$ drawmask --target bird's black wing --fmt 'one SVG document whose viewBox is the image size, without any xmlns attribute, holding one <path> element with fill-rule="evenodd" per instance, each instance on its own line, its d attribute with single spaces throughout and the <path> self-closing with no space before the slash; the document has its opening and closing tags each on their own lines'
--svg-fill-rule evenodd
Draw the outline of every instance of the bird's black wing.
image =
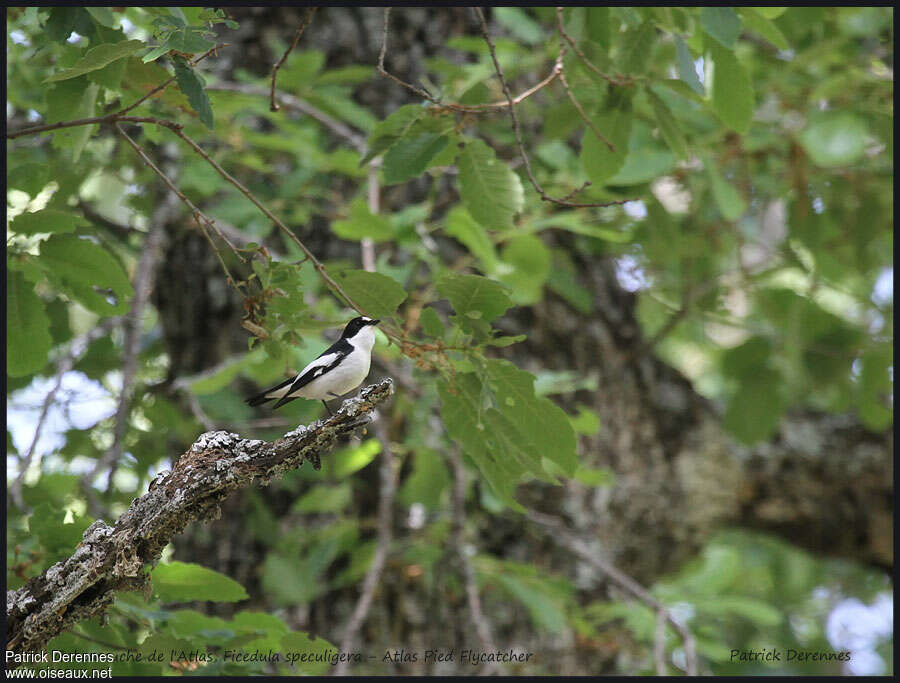
<svg viewBox="0 0 900 683">
<path fill-rule="evenodd" d="M 290 395 L 334 368 L 347 354 L 353 350 L 351 345 L 344 339 L 340 339 L 325 350 L 299 374 L 280 383 L 245 401 L 250 405 L 254 406 L 263 404 L 275 398 L 268 395 L 289 385 L 289 389 L 284 395 L 272 408 L 276 408 L 296 399 Z M 316 365 L 316 361 L 330 355 L 334 357 L 328 363 Z"/>
<path fill-rule="evenodd" d="M 276 398 L 268 395 L 289 385 L 293 385 L 285 395 L 285 397 L 296 391 L 334 367 L 352 348 L 347 342 L 342 339 L 333 344 L 325 350 L 309 364 L 312 365 L 321 358 L 330 354 L 336 354 L 336 361 L 323 366 L 321 365 L 311 367 L 307 366 L 307 371 L 289 378 L 278 384 L 268 388 L 259 394 L 244 400 L 248 405 L 255 406 L 263 404 Z M 275 408 L 294 399 L 289 399 L 278 403 Z"/>
<path fill-rule="evenodd" d="M 287 393 L 274 405 L 273 410 L 297 398 L 291 395 L 314 380 L 324 375 L 335 368 L 354 348 L 346 340 L 342 338 L 326 349 L 297 376 Z M 324 359 L 331 356 L 326 363 L 317 363 L 320 359 Z"/>
</svg>

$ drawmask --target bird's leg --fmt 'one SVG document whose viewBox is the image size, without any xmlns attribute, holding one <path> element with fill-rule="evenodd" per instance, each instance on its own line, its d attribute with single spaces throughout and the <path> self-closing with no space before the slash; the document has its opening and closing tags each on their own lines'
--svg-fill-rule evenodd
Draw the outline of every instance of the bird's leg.
<svg viewBox="0 0 900 683">
<path fill-rule="evenodd" d="M 323 398 L 322 402 L 328 412 L 330 416 L 333 416 L 333 412 L 330 409 L 326 401 Z"/>
</svg>

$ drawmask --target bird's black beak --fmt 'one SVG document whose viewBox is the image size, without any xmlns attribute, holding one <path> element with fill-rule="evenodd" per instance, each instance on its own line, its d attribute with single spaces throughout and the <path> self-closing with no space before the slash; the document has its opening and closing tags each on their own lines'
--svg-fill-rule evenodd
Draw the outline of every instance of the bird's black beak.
<svg viewBox="0 0 900 683">
<path fill-rule="evenodd" d="M 381 322 L 380 319 L 374 319 L 369 322 L 370 325 L 376 325 L 380 323 Z"/>
</svg>

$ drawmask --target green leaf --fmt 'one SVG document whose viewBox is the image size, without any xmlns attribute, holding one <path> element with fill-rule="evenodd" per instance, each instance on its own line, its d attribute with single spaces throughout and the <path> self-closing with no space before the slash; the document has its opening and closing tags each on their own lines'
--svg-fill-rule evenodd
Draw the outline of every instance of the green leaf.
<svg viewBox="0 0 900 683">
<path fill-rule="evenodd" d="M 439 338 L 443 338 L 445 331 L 444 325 L 437 313 L 431 306 L 424 308 L 420 316 L 419 320 L 423 331 L 428 335 Z"/>
<path fill-rule="evenodd" d="M 749 339 L 742 344 L 726 351 L 722 354 L 722 370 L 726 375 L 740 380 L 752 376 L 760 368 L 766 366 L 772 353 L 772 343 L 764 337 L 757 336 Z"/>
<path fill-rule="evenodd" d="M 535 303 L 541 299 L 544 284 L 550 272 L 551 254 L 540 238 L 532 234 L 525 234 L 512 238 L 504 247 L 501 257 L 504 267 L 497 277 L 510 288 L 511 298 L 516 305 L 527 305 Z"/>
<path fill-rule="evenodd" d="M 21 272 L 11 271 L 7 275 L 7 375 L 14 377 L 25 376 L 41 370 L 47 364 L 47 357 L 52 345 L 52 339 L 49 331 L 50 321 L 45 311 L 45 304 L 35 292 L 32 284 L 26 282 Z"/>
<path fill-rule="evenodd" d="M 494 150 L 480 140 L 474 140 L 465 145 L 458 158 L 460 195 L 471 216 L 488 229 L 499 229 L 513 227 L 513 216 L 522 210 L 524 205 L 524 193 L 519 177 L 503 162 L 497 159 Z"/>
<path fill-rule="evenodd" d="M 717 205 L 723 216 L 729 221 L 735 221 L 747 211 L 747 203 L 732 184 L 726 181 L 710 160 L 706 160 L 705 164 L 709 175 L 713 195 Z"/>
<path fill-rule="evenodd" d="M 468 212 L 462 206 L 456 206 L 448 213 L 445 223 L 445 231 L 465 245 L 473 255 L 479 259 L 485 272 L 490 273 L 497 267 L 497 259 L 493 244 L 483 226 L 474 220 Z"/>
<path fill-rule="evenodd" d="M 50 209 L 44 209 L 33 213 L 24 213 L 17 216 L 9 226 L 10 230 L 23 235 L 33 235 L 39 233 L 66 233 L 75 231 L 76 227 L 89 224 L 82 216 L 62 211 Z"/>
<path fill-rule="evenodd" d="M 83 7 L 53 7 L 45 24 L 45 30 L 50 40 L 57 42 L 65 42 L 73 31 L 89 37 L 95 30 L 89 13 Z"/>
<path fill-rule="evenodd" d="M 758 599 L 736 595 L 718 595 L 713 599 L 694 598 L 692 601 L 698 613 L 715 617 L 734 615 L 748 620 L 763 628 L 772 628 L 778 626 L 784 618 L 782 612 L 777 608 Z"/>
<path fill-rule="evenodd" d="M 632 241 L 632 235 L 628 232 L 609 227 L 604 227 L 588 223 L 589 218 L 584 214 L 576 211 L 566 211 L 552 214 L 551 216 L 534 220 L 529 223 L 530 230 L 542 230 L 546 228 L 556 228 L 614 243 L 626 243 Z"/>
<path fill-rule="evenodd" d="M 58 282 L 90 310 L 103 315 L 121 314 L 127 311 L 133 291 L 130 281 L 120 265 L 104 248 L 88 240 L 69 235 L 55 235 L 40 245 L 40 257 L 36 260 L 52 281 Z M 114 304 L 108 301 L 110 294 L 115 298 Z"/>
<path fill-rule="evenodd" d="M 335 513 L 343 511 L 351 503 L 352 495 L 352 487 L 348 481 L 335 486 L 330 486 L 319 483 L 309 492 L 296 501 L 291 508 L 293 512 L 308 513 Z"/>
<path fill-rule="evenodd" d="M 569 417 L 571 423 L 576 433 L 591 436 L 595 436 L 599 432 L 601 425 L 599 416 L 592 410 L 583 405 L 578 405 L 578 415 L 573 417 Z"/>
<path fill-rule="evenodd" d="M 23 191 L 33 198 L 38 195 L 51 180 L 51 171 L 46 163 L 32 162 L 28 162 L 16 166 L 7 172 L 7 185 L 8 189 L 18 189 Z"/>
<path fill-rule="evenodd" d="M 782 50 L 787 50 L 790 46 L 788 41 L 779 28 L 771 21 L 753 8 L 741 8 L 740 11 L 741 16 L 748 29 L 757 33 L 778 48 Z"/>
<path fill-rule="evenodd" d="M 401 183 L 421 175 L 426 169 L 430 161 L 445 149 L 450 141 L 449 137 L 432 133 L 425 133 L 415 136 L 401 138 L 389 148 L 383 159 L 383 171 L 385 184 L 390 185 Z"/>
<path fill-rule="evenodd" d="M 740 18 L 733 8 L 708 6 L 702 8 L 700 14 L 701 24 L 705 32 L 724 46 L 729 49 L 733 48 L 742 29 L 742 23 Z"/>
<path fill-rule="evenodd" d="M 610 470 L 603 468 L 593 468 L 581 466 L 575 472 L 572 478 L 587 486 L 612 486 L 615 480 L 615 476 Z"/>
<path fill-rule="evenodd" d="M 299 657 L 295 656 L 292 665 L 296 667 L 299 674 L 310 676 L 324 676 L 332 668 L 329 661 L 331 654 L 337 651 L 336 647 L 322 637 L 313 638 L 309 634 L 297 631 L 291 631 L 284 636 L 281 641 L 281 651 L 306 655 L 306 657 Z"/>
<path fill-rule="evenodd" d="M 519 460 L 506 457 L 506 452 L 497 447 L 497 443 L 488 440 L 490 432 L 483 406 L 483 384 L 474 373 L 457 374 L 453 385 L 442 379 L 437 383 L 441 404 L 441 418 L 450 438 L 459 443 L 478 468 L 494 493 L 503 503 L 519 511 L 525 509 L 512 497 L 519 479 L 525 470 Z"/>
<path fill-rule="evenodd" d="M 109 44 L 103 44 L 91 49 L 72 67 L 57 73 L 44 80 L 45 83 L 68 80 L 105 67 L 115 61 L 127 57 L 145 46 L 141 40 L 126 40 L 117 43 Z"/>
<path fill-rule="evenodd" d="M 848 165 L 858 162 L 863 156 L 868 132 L 865 121 L 852 112 L 846 111 L 824 112 L 811 117 L 810 122 L 800 136 L 800 142 L 815 163 L 820 166 L 829 167 Z"/>
<path fill-rule="evenodd" d="M 108 28 L 115 28 L 116 22 L 114 14 L 108 7 L 85 7 L 84 9 L 99 23 Z"/>
<path fill-rule="evenodd" d="M 713 110 L 725 125 L 740 133 L 745 133 L 750 127 L 754 111 L 754 91 L 748 72 L 738 61 L 733 52 L 721 46 L 715 41 L 709 41 L 710 54 L 714 65 L 711 102 Z"/>
<path fill-rule="evenodd" d="M 636 27 L 628 30 L 622 38 L 622 51 L 617 61 L 623 73 L 636 75 L 643 74 L 646 70 L 646 64 L 653 51 L 657 32 L 654 22 L 646 21 Z"/>
<path fill-rule="evenodd" d="M 600 186 L 605 185 L 607 180 L 615 175 L 622 167 L 628 154 L 628 148 L 631 131 L 632 119 L 632 112 L 619 107 L 592 118 L 594 125 L 614 145 L 614 151 L 592 134 L 586 134 L 583 139 L 581 154 L 581 160 L 584 171 L 593 184 Z"/>
<path fill-rule="evenodd" d="M 376 318 L 384 318 L 393 316 L 401 303 L 407 298 L 407 294 L 401 286 L 392 278 L 382 274 L 360 270 L 347 270 L 339 273 L 336 279 L 353 301 L 358 305 L 369 315 Z"/>
<path fill-rule="evenodd" d="M 863 424 L 870 429 L 876 431 L 882 431 L 892 424 L 892 402 L 890 398 L 893 392 L 893 386 L 890 369 L 893 364 L 893 351 L 890 344 L 883 344 L 869 351 L 862 357 L 862 365 L 859 378 L 859 391 L 860 395 L 858 413 Z"/>
<path fill-rule="evenodd" d="M 777 18 L 787 11 L 788 7 L 752 7 L 751 9 L 757 12 L 765 18 L 771 20 Z"/>
<path fill-rule="evenodd" d="M 653 137 L 650 126 L 642 121 L 636 121 L 632 127 L 627 153 L 623 166 L 605 184 L 613 186 L 636 185 L 648 182 L 671 171 L 675 164 L 675 157 L 670 150 Z"/>
<path fill-rule="evenodd" d="M 573 474 L 577 466 L 576 441 L 573 429 L 566 413 L 548 398 L 535 396 L 533 375 L 517 368 L 510 362 L 502 360 L 488 360 L 487 365 L 487 375 L 497 400 L 498 408 L 521 432 L 534 452 L 553 461 L 569 475 Z"/>
<path fill-rule="evenodd" d="M 135 57 L 130 57 L 125 61 L 126 67 L 122 84 L 124 88 L 138 92 L 142 97 L 170 78 L 169 72 L 157 63 L 146 63 Z M 189 106 L 188 100 L 180 90 L 175 88 L 167 88 L 157 93 L 149 100 L 163 102 L 171 107 L 178 108 Z"/>
<path fill-rule="evenodd" d="M 436 285 L 437 291 L 444 297 L 448 299 L 456 312 L 459 316 L 489 322 L 500 316 L 513 304 L 508 295 L 505 287 L 501 284 L 488 278 L 480 276 L 455 273 L 449 273 L 441 278 Z"/>
<path fill-rule="evenodd" d="M 393 113 L 373 127 L 367 141 L 367 151 L 360 161 L 360 165 L 363 165 L 386 150 L 404 135 L 409 128 L 425 114 L 425 110 L 419 105 L 410 104 L 398 108 Z"/>
<path fill-rule="evenodd" d="M 331 222 L 331 230 L 340 237 L 347 240 L 358 241 L 367 237 L 375 242 L 384 242 L 395 238 L 395 230 L 390 220 L 383 215 L 371 213 L 365 201 L 361 199 L 356 199 L 350 204 L 349 218 Z"/>
<path fill-rule="evenodd" d="M 69 555 L 82 540 L 84 532 L 93 520 L 83 517 L 75 516 L 73 523 L 63 523 L 67 513 L 63 510 L 53 507 L 50 503 L 44 502 L 37 506 L 29 519 L 29 530 L 32 535 L 37 538 L 43 547 L 47 549 L 50 555 L 49 560 L 54 561 L 59 558 Z"/>
<path fill-rule="evenodd" d="M 220 573 L 197 564 L 174 561 L 167 564 L 160 564 L 150 573 L 154 594 L 163 603 L 199 601 L 234 602 L 249 598 L 244 588 L 236 581 Z"/>
<path fill-rule="evenodd" d="M 725 427 L 742 442 L 750 444 L 770 438 L 777 428 L 781 417 L 786 407 L 786 403 L 781 393 L 784 381 L 779 373 L 769 368 L 759 368 L 757 372 L 743 378 L 738 391 L 729 402 L 724 420 Z"/>
<path fill-rule="evenodd" d="M 213 129 L 214 121 L 213 114 L 209 98 L 205 90 L 203 81 L 196 72 L 183 58 L 175 57 L 174 62 L 176 80 L 181 91 L 186 95 L 191 106 L 201 120 L 209 129 Z"/>
<path fill-rule="evenodd" d="M 95 106 L 99 89 L 98 85 L 89 83 L 86 77 L 80 77 L 58 82 L 46 92 L 47 112 L 47 122 L 51 123 L 92 117 L 95 113 Z M 88 139 L 97 129 L 98 125 L 85 125 L 53 131 L 53 147 L 59 149 L 72 149 L 73 161 L 77 162 Z"/>
<path fill-rule="evenodd" d="M 663 137 L 670 149 L 675 153 L 677 157 L 684 160 L 688 159 L 688 150 L 685 138 L 672 112 L 661 98 L 648 87 L 645 91 L 653 109 L 655 117 Z"/>
<path fill-rule="evenodd" d="M 601 47 L 604 52 L 608 51 L 610 44 L 610 16 L 609 7 L 597 6 L 586 8 L 586 35 L 588 40 Z"/>
<path fill-rule="evenodd" d="M 691 88 L 695 92 L 701 96 L 705 96 L 705 90 L 698 76 L 694 66 L 694 61 L 684 40 L 679 36 L 675 36 L 677 65 L 679 78 Z"/>
<path fill-rule="evenodd" d="M 102 68 L 95 71 L 90 72 L 87 76 L 90 81 L 110 90 L 117 90 L 121 87 L 121 83 L 129 60 L 127 59 L 117 60 Z"/>
<path fill-rule="evenodd" d="M 543 39 L 543 31 L 540 25 L 525 13 L 524 9 L 513 7 L 495 7 L 493 14 L 497 21 L 507 29 L 515 38 L 528 45 L 535 45 Z"/>
<path fill-rule="evenodd" d="M 434 451 L 428 448 L 418 448 L 413 457 L 413 471 L 403 484 L 399 492 L 398 498 L 404 505 L 411 505 L 416 502 L 422 503 L 425 507 L 431 510 L 441 509 L 441 496 L 444 490 L 448 489 L 451 479 L 448 469 L 442 458 Z"/>
<path fill-rule="evenodd" d="M 562 297 L 576 310 L 585 315 L 591 313 L 593 306 L 593 297 L 590 291 L 580 284 L 576 278 L 576 269 L 568 252 L 562 249 L 554 249 L 552 252 L 553 262 L 547 282 L 550 289 Z"/>
<path fill-rule="evenodd" d="M 152 49 L 142 57 L 142 62 L 146 64 L 155 61 L 161 56 L 169 52 L 169 48 L 168 43 L 164 43 Z"/>
<path fill-rule="evenodd" d="M 499 571 L 492 578 L 512 596 L 527 608 L 532 621 L 537 628 L 548 632 L 557 634 L 565 631 L 568 625 L 564 602 L 560 598 L 559 591 L 552 586 L 548 586 L 546 580 L 540 578 L 509 572 Z"/>
<path fill-rule="evenodd" d="M 365 441 L 358 446 L 344 449 L 336 453 L 328 459 L 324 467 L 325 473 L 336 478 L 346 477 L 360 470 L 373 461 L 375 457 L 381 450 L 381 445 L 379 441 L 373 438 Z"/>
</svg>

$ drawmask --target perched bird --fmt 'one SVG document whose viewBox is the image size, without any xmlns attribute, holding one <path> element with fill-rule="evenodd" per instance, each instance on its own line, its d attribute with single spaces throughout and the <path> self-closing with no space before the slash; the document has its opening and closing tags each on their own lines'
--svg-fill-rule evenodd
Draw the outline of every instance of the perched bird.
<svg viewBox="0 0 900 683">
<path fill-rule="evenodd" d="M 372 349 L 375 339 L 374 327 L 381 321 L 362 316 L 349 321 L 343 331 L 341 338 L 305 367 L 296 376 L 268 389 L 260 394 L 245 400 L 251 406 L 261 405 L 271 400 L 279 399 L 273 408 L 277 408 L 297 398 L 321 400 L 330 414 L 326 399 L 338 398 L 358 387 L 369 373 Z"/>
</svg>

